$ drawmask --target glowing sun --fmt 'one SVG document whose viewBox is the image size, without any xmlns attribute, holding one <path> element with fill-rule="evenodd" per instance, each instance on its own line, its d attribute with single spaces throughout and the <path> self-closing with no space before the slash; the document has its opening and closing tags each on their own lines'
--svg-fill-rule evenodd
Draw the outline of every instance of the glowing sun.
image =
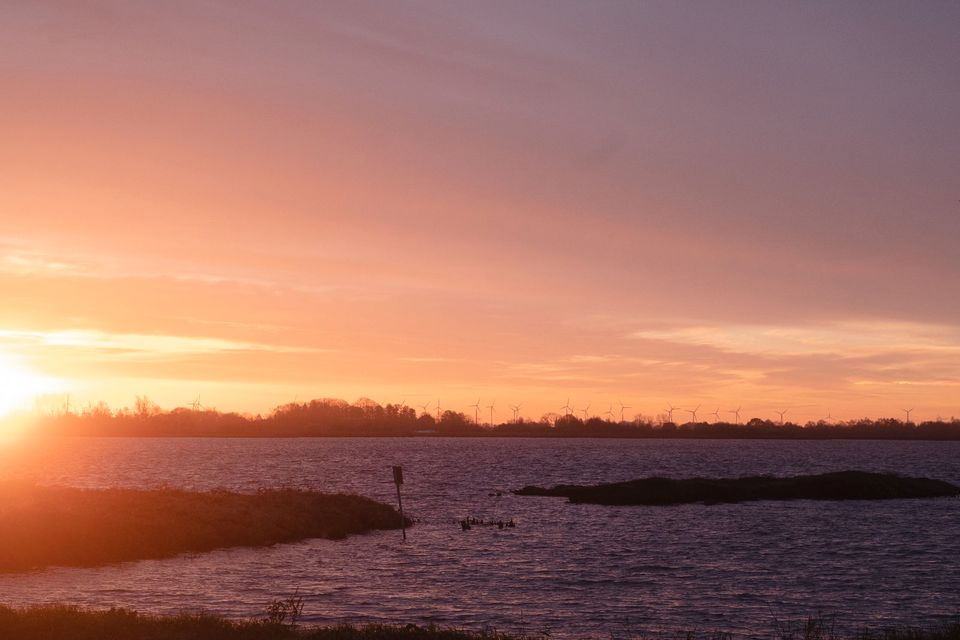
<svg viewBox="0 0 960 640">
<path fill-rule="evenodd" d="M 62 391 L 64 387 L 60 381 L 36 372 L 12 357 L 0 353 L 0 419 L 18 411 L 27 411 L 33 407 L 36 399 L 43 395 Z"/>
</svg>

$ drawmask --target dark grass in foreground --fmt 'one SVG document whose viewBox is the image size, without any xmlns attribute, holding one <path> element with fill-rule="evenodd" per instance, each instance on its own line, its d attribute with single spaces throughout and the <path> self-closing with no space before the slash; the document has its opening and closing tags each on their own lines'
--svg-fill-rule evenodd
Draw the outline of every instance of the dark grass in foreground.
<svg viewBox="0 0 960 640">
<path fill-rule="evenodd" d="M 550 634 L 511 635 L 490 631 L 475 632 L 448 628 L 407 625 L 380 625 L 312 627 L 299 627 L 265 620 L 231 621 L 210 614 L 183 614 L 175 616 L 150 616 L 123 609 L 87 610 L 66 606 L 49 606 L 18 609 L 0 606 L 0 637 L 21 640 L 187 640 L 510 640 L 547 640 Z M 787 627 L 778 625 L 768 636 L 778 640 L 960 640 L 960 623 L 956 622 L 925 628 L 896 628 L 879 631 L 866 630 L 850 634 L 836 633 L 831 625 L 817 619 L 812 619 L 805 624 Z M 658 638 L 721 640 L 733 640 L 736 636 L 720 632 L 697 633 L 691 632 L 652 636 Z M 647 638 L 643 634 L 616 636 L 611 637 Z"/>
<path fill-rule="evenodd" d="M 264 620 L 232 621 L 211 614 L 183 614 L 172 616 L 156 616 L 141 614 L 125 609 L 87 610 L 66 606 L 50 606 L 16 609 L 0 606 L 0 637 L 21 640 L 175 640 L 412 640 L 420 638 L 434 640 L 506 640 L 506 636 L 495 633 L 475 633 L 435 627 L 368 625 L 359 627 L 343 625 L 326 627 L 306 628 Z"/>
<path fill-rule="evenodd" d="M 960 487 L 935 479 L 856 471 L 845 471 L 824 474 L 787 477 L 760 476 L 730 479 L 693 478 L 689 479 L 672 479 L 653 477 L 624 482 L 590 486 L 578 485 L 560 485 L 549 489 L 531 486 L 513 492 L 519 495 L 568 497 L 570 502 L 610 505 L 671 505 L 689 503 L 730 503 L 761 500 L 874 500 L 955 496 L 960 494 Z"/>
<path fill-rule="evenodd" d="M 313 538 L 339 539 L 352 534 L 400 527 L 399 514 L 390 506 L 359 496 L 286 489 L 261 491 L 253 495 L 222 491 L 196 492 L 168 489 L 146 490 L 120 489 L 89 490 L 72 488 L 1 485 L 0 490 L 0 572 L 14 572 L 55 565 L 88 566 L 143 559 L 151 559 L 237 546 L 264 546 Z"/>
<path fill-rule="evenodd" d="M 49 606 L 21 609 L 0 607 L 0 637 L 21 640 L 175 640 L 412 640 L 422 638 L 432 640 L 506 640 L 507 636 L 495 633 L 477 633 L 434 627 L 369 625 L 356 627 L 344 625 L 312 628 L 303 628 L 266 620 L 232 621 L 211 614 L 184 614 L 173 616 L 158 616 L 146 615 L 123 609 L 87 610 L 64 606 Z"/>
</svg>

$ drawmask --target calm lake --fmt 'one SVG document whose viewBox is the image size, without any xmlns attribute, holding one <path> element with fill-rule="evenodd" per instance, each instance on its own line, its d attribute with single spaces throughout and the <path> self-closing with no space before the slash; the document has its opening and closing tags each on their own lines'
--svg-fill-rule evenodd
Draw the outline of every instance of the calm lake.
<svg viewBox="0 0 960 640">
<path fill-rule="evenodd" d="M 204 610 L 237 617 L 259 616 L 271 600 L 298 592 L 305 598 L 305 622 L 410 622 L 536 632 L 565 637 L 622 637 L 644 633 L 719 629 L 760 636 L 769 634 L 776 621 L 796 621 L 811 615 L 835 616 L 838 627 L 925 623 L 960 615 L 960 499 L 830 502 L 807 501 L 661 507 L 611 507 L 567 504 L 564 499 L 511 496 L 508 491 L 528 484 L 591 483 L 660 475 L 673 477 L 808 473 L 854 469 L 928 476 L 960 484 L 960 442 L 427 439 L 90 439 L 61 440 L 41 450 L 8 452 L 2 458 L 2 477 L 82 487 L 146 487 L 163 485 L 195 489 L 222 487 L 250 492 L 260 487 L 292 486 L 361 494 L 395 504 L 390 465 L 404 465 L 404 509 L 421 520 L 403 544 L 399 530 L 334 541 L 315 540 L 263 549 L 235 549 L 159 561 L 144 561 L 92 569 L 55 568 L 24 575 L 0 575 L 0 603 L 15 604 L 65 602 L 99 607 L 120 606 L 159 613 Z M 479 527 L 462 532 L 456 520 L 467 517 L 514 519 L 517 528 Z"/>
</svg>

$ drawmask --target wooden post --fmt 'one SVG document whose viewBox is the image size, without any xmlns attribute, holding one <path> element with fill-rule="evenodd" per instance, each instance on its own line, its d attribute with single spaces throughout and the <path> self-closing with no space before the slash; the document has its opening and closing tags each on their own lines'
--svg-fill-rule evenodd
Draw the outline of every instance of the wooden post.
<svg viewBox="0 0 960 640">
<path fill-rule="evenodd" d="M 402 466 L 393 466 L 393 471 L 394 481 L 396 486 L 400 517 L 402 530 L 403 540 L 406 541 L 405 521 L 401 496 L 400 485 L 403 484 Z"/>
</svg>

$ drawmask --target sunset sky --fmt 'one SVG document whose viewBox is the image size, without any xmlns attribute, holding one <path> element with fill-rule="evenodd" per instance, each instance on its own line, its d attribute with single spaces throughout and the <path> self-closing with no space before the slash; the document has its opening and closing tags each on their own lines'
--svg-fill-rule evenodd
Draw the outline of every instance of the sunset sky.
<svg viewBox="0 0 960 640">
<path fill-rule="evenodd" d="M 436 405 L 468 412 L 478 397 L 506 420 L 514 403 L 534 419 L 569 402 L 598 416 L 620 400 L 649 417 L 672 405 L 771 418 L 785 408 L 794 420 L 894 416 L 913 406 L 915 420 L 960 414 L 960 2 L 379 2 L 117 2 L 3 2 L 0 15 L 0 413 L 33 406 L 35 397 L 69 395 L 74 407 L 103 400 L 118 408 L 144 393 L 166 408 L 186 405 L 199 394 L 205 406 L 256 413 L 296 399 L 335 397 Z"/>
</svg>

